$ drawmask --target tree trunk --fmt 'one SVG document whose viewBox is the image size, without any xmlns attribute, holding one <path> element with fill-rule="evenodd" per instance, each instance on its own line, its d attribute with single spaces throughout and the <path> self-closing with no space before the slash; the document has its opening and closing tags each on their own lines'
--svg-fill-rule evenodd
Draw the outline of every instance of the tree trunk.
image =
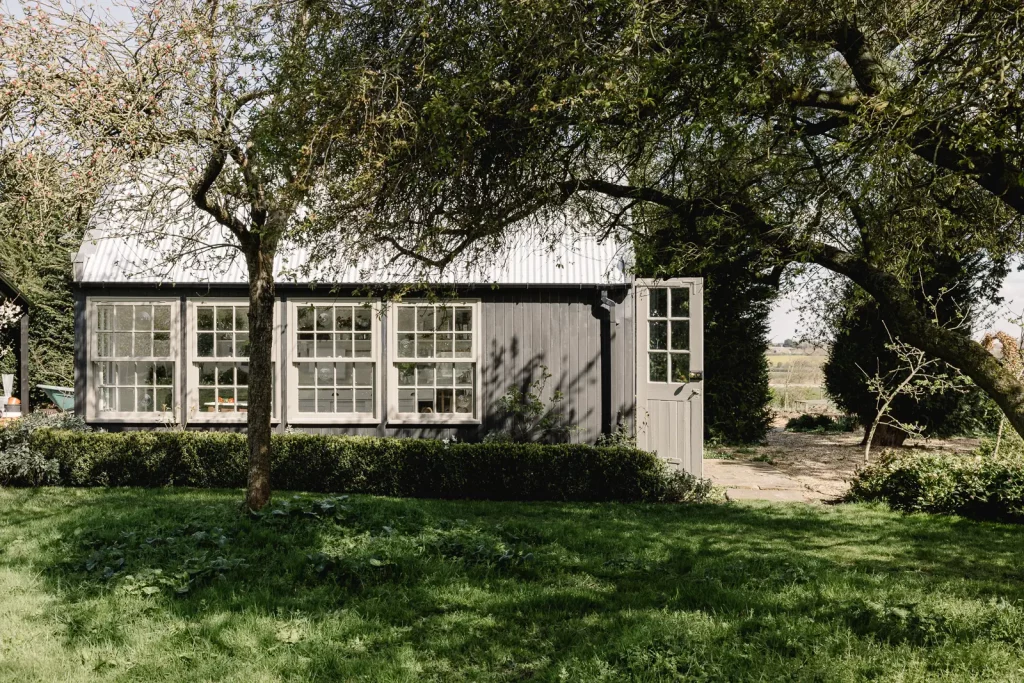
<svg viewBox="0 0 1024 683">
<path fill-rule="evenodd" d="M 879 303 L 883 318 L 889 326 L 893 336 L 957 368 L 972 380 L 995 401 L 1017 433 L 1024 437 L 1024 384 L 978 343 L 966 336 L 939 325 L 920 311 L 916 303 L 895 277 L 846 252 L 827 245 L 818 245 L 812 250 L 811 261 L 846 276 L 867 292 Z"/>
<path fill-rule="evenodd" d="M 270 478 L 271 458 L 271 423 L 273 404 L 273 362 L 272 355 L 274 328 L 275 289 L 273 271 L 274 250 L 268 249 L 256 238 L 256 244 L 245 250 L 249 274 L 249 329 L 250 341 L 249 364 L 249 391 L 247 421 L 248 431 L 249 463 L 246 504 L 249 509 L 260 510 L 269 502 L 271 494 Z"/>
</svg>

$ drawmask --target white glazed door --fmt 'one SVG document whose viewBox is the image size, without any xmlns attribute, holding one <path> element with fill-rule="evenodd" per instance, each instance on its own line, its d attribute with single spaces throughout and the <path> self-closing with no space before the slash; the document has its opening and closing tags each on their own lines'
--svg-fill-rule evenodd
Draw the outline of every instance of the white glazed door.
<svg viewBox="0 0 1024 683">
<path fill-rule="evenodd" d="M 703 281 L 699 278 L 676 278 L 663 280 L 636 280 L 637 329 L 636 350 L 637 440 L 640 448 L 654 452 L 670 464 L 698 476 L 702 476 L 703 437 Z"/>
</svg>

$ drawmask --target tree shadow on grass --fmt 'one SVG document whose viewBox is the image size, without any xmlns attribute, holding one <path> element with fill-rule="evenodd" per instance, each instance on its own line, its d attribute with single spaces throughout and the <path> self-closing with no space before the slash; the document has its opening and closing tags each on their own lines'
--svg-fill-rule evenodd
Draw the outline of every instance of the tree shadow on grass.
<svg viewBox="0 0 1024 683">
<path fill-rule="evenodd" d="M 850 640 L 863 643 L 862 665 L 868 668 L 913 646 L 926 658 L 951 644 L 995 641 L 994 647 L 1019 648 L 1024 632 L 1024 528 L 928 516 L 898 516 L 870 507 L 509 503 L 387 499 L 357 496 L 347 500 L 279 494 L 275 509 L 254 520 L 239 513 L 237 492 L 111 490 L 82 496 L 60 520 L 58 537 L 48 546 L 44 576 L 60 599 L 68 648 L 81 647 L 106 629 L 113 644 L 129 639 L 117 610 L 102 605 L 118 598 L 185 625 L 166 638 L 168 648 L 198 641 L 203 657 L 238 657 L 241 631 L 253 653 L 287 647 L 296 657 L 281 660 L 303 677 L 358 675 L 360 671 L 387 671 L 413 657 L 423 673 L 442 678 L 454 671 L 488 677 L 547 676 L 568 665 L 585 678 L 606 668 L 622 676 L 703 675 L 736 679 L 827 672 L 837 661 L 820 653 Z M 28 515 L 11 514 L 14 525 L 39 524 Z"/>
</svg>

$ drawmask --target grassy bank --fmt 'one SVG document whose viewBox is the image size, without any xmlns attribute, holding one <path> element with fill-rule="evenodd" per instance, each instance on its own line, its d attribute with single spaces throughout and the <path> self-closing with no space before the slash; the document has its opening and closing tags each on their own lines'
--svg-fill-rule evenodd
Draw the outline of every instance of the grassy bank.
<svg viewBox="0 0 1024 683">
<path fill-rule="evenodd" d="M 480 503 L 359 497 L 294 499 L 256 520 L 239 515 L 237 491 L 42 489 L 0 492 L 0 680 L 235 680 L 240 681 L 391 680 L 730 680 L 1020 680 L 1024 675 L 1024 528 L 939 517 L 903 516 L 874 507 L 508 503 Z"/>
</svg>

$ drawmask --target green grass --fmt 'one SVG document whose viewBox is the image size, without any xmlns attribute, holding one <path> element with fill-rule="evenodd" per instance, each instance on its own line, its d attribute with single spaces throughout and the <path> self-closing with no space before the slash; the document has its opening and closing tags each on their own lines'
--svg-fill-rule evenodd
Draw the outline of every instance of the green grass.
<svg viewBox="0 0 1024 683">
<path fill-rule="evenodd" d="M 0 490 L 0 681 L 91 680 L 377 681 L 664 680 L 851 681 L 1024 680 L 1024 529 L 945 517 L 901 516 L 870 506 L 535 504 L 449 502 L 358 497 L 319 507 L 308 497 L 255 521 L 240 515 L 233 490 Z"/>
</svg>

